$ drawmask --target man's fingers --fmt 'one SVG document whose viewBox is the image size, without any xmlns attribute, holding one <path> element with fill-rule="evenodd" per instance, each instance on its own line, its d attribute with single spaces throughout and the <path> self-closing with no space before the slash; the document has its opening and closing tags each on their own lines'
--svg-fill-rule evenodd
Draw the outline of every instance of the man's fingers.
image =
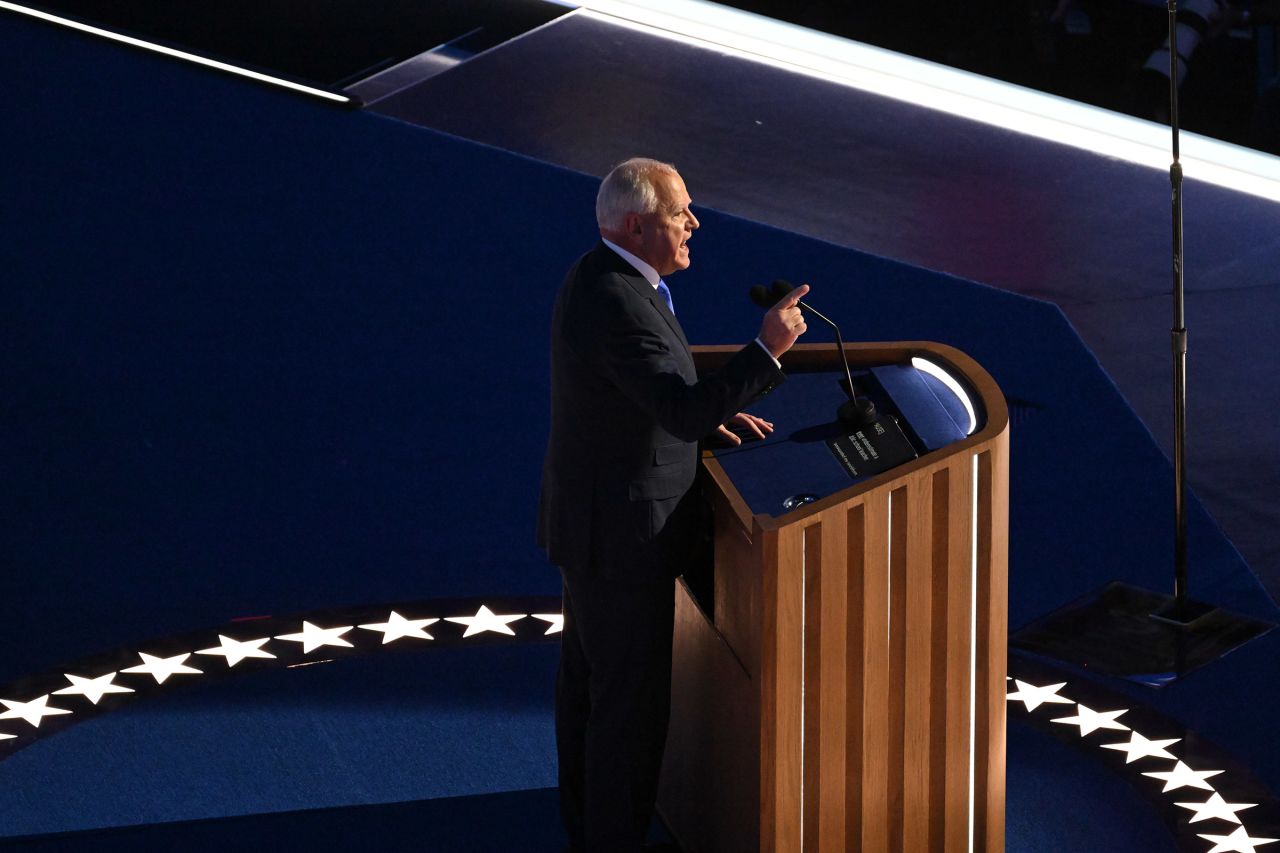
<svg viewBox="0 0 1280 853">
<path fill-rule="evenodd" d="M 720 435 L 721 435 L 733 445 L 737 445 L 741 444 L 741 439 L 735 434 L 725 425 L 721 425 L 717 428 Z"/>
<path fill-rule="evenodd" d="M 763 439 L 765 433 L 771 433 L 773 430 L 773 424 L 757 416 L 747 414 L 746 417 L 750 418 L 754 427 Z"/>
<path fill-rule="evenodd" d="M 784 309 L 791 308 L 797 305 L 798 302 L 809 292 L 810 288 L 808 284 L 802 284 L 790 292 L 785 296 L 782 304 Z"/>
</svg>

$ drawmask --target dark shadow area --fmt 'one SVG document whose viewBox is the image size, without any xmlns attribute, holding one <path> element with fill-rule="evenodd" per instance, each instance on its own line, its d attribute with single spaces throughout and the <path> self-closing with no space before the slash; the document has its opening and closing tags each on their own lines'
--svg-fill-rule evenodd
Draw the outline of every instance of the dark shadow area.
<svg viewBox="0 0 1280 853">
<path fill-rule="evenodd" d="M 1073 665 L 1084 671 L 1125 678 L 1151 687 L 1163 687 L 1214 661 L 1274 628 L 1275 624 L 1213 608 L 1195 618 L 1183 623 L 1157 615 L 1169 602 L 1169 597 L 1123 583 L 1110 583 L 1100 591 L 1082 598 L 1018 631 L 1010 637 L 1010 647 Z"/>
</svg>

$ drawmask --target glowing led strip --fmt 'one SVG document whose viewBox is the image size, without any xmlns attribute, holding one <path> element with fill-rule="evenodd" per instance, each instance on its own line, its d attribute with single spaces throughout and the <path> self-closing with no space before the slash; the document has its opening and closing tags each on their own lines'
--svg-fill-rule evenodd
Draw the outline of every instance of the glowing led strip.
<svg viewBox="0 0 1280 853">
<path fill-rule="evenodd" d="M 226 63 L 110 31 L 76 21 L 0 0 L 0 8 L 142 49 L 201 65 L 338 103 L 349 104 L 354 103 L 351 97 L 264 74 Z"/>
<path fill-rule="evenodd" d="M 1148 167 L 1166 170 L 1171 160 L 1168 129 L 1161 125 L 1047 94 L 701 0 L 581 0 L 579 14 L 701 47 L 714 46 L 723 52 L 894 99 Z M 1189 178 L 1280 202 L 1280 158 L 1184 131 L 1181 136 L 1181 161 Z"/>
<path fill-rule="evenodd" d="M 972 473 L 971 541 L 970 654 L 969 692 L 968 787 L 969 794 L 968 807 L 968 852 L 974 853 L 975 837 L 976 773 L 977 646 L 978 574 L 979 472 L 979 456 L 975 454 L 971 457 Z"/>
<path fill-rule="evenodd" d="M 939 380 L 956 395 L 964 407 L 969 419 L 969 425 L 966 431 L 966 435 L 972 435 L 977 425 L 975 410 L 969 397 L 957 380 L 940 366 L 926 359 L 919 357 L 913 357 L 911 363 L 914 368 Z"/>
</svg>

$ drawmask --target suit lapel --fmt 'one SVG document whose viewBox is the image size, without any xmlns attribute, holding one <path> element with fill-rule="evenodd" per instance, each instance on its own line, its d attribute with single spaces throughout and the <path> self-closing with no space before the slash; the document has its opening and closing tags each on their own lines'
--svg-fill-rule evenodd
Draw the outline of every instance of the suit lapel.
<svg viewBox="0 0 1280 853">
<path fill-rule="evenodd" d="M 611 260 L 616 263 L 616 269 L 641 297 L 647 300 L 656 312 L 666 323 L 681 344 L 687 357 L 692 361 L 692 356 L 688 341 L 678 321 L 666 303 L 643 275 L 601 242 L 597 246 L 598 250 L 606 253 Z"/>
<path fill-rule="evenodd" d="M 642 295 L 646 297 L 657 313 L 664 319 L 683 345 L 686 351 L 689 351 L 689 344 L 680 324 L 664 300 L 653 286 L 642 276 L 637 275 L 632 284 L 636 284 Z"/>
</svg>

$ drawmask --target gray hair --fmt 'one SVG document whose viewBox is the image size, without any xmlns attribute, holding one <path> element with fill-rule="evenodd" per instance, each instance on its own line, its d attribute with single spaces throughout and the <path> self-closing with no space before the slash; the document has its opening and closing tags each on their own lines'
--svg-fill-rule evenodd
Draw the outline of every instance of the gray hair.
<svg viewBox="0 0 1280 853">
<path fill-rule="evenodd" d="M 603 230 L 623 230 L 625 217 L 629 213 L 652 213 L 657 209 L 658 201 L 653 185 L 654 176 L 660 174 L 677 174 L 675 167 L 671 164 L 647 158 L 634 157 L 617 164 L 601 182 L 596 201 L 596 217 L 599 228 Z"/>
</svg>

